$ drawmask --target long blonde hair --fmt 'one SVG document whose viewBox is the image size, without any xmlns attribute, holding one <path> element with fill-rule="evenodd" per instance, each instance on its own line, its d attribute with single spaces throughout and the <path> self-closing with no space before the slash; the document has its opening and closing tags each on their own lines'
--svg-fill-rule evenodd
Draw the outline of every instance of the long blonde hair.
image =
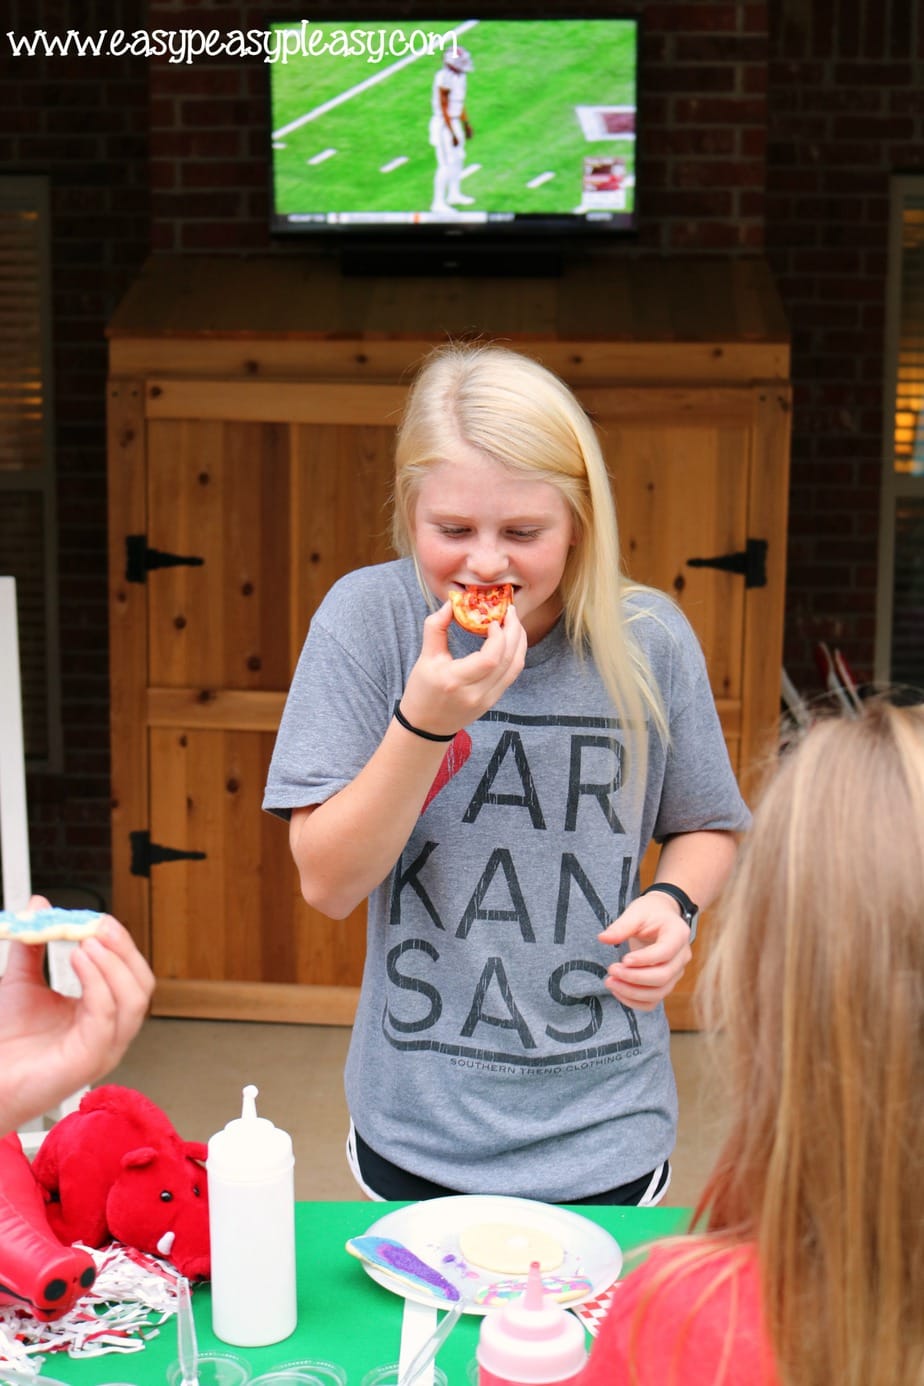
<svg viewBox="0 0 924 1386">
<path fill-rule="evenodd" d="M 399 554 L 413 554 L 414 511 L 419 484 L 429 468 L 448 458 L 461 441 L 514 471 L 555 485 L 571 508 L 577 538 L 566 564 L 561 586 L 566 632 L 579 656 L 588 648 L 627 731 L 638 729 L 632 740 L 632 761 L 637 777 L 643 776 L 647 741 L 643 731 L 647 716 L 664 742 L 668 734 L 662 700 L 647 662 L 627 628 L 621 600 L 630 591 L 640 591 L 623 578 L 614 501 L 604 458 L 593 426 L 571 391 L 558 377 L 529 358 L 496 344 L 453 344 L 430 353 L 411 389 L 397 437 L 392 539 Z"/>
<path fill-rule="evenodd" d="M 699 988 L 703 1015 L 720 1046 L 732 1124 L 697 1211 L 709 1231 L 698 1247 L 705 1256 L 732 1243 L 756 1243 L 766 1324 L 782 1383 L 794 1386 L 920 1386 L 924 1379 L 924 745 L 924 706 L 899 708 L 877 698 L 856 721 L 830 719 L 814 726 L 772 777 L 720 908 L 720 929 Z M 675 1269 L 692 1262 L 681 1253 Z"/>
</svg>

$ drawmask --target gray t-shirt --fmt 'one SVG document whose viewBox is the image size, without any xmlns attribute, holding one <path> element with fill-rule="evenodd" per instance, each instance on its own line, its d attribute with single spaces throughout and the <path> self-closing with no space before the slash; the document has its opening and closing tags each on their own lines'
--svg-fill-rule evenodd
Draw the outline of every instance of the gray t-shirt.
<svg viewBox="0 0 924 1386">
<path fill-rule="evenodd" d="M 682 613 L 660 592 L 627 597 L 629 612 L 645 611 L 629 627 L 651 666 L 668 714 L 672 742 L 667 754 L 652 731 L 644 804 L 621 784 L 623 736 L 616 713 L 591 657 L 577 658 L 559 622 L 542 642 L 528 648 L 525 669 L 493 708 L 452 741 L 397 867 L 370 896 L 364 978 L 346 1069 L 346 1096 L 356 1127 L 376 1152 L 408 1171 L 460 1192 L 510 1194 L 558 1202 L 588 1196 L 641 1177 L 669 1156 L 675 1142 L 676 1100 L 665 1011 L 633 1012 L 602 986 L 607 966 L 621 953 L 595 937 L 638 894 L 638 866 L 651 839 L 702 829 L 741 830 L 750 821 L 729 763 L 699 644 Z M 409 559 L 355 571 L 334 586 L 316 613 L 292 683 L 271 763 L 264 807 L 278 813 L 325 801 L 352 781 L 379 746 L 419 652 L 427 607 Z M 454 657 L 470 653 L 482 642 L 453 624 L 448 637 Z"/>
</svg>

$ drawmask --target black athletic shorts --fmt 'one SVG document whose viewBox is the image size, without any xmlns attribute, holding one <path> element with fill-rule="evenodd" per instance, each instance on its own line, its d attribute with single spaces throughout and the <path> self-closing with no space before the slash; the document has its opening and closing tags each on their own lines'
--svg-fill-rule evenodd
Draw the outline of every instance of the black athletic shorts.
<svg viewBox="0 0 924 1386">
<path fill-rule="evenodd" d="M 350 1165 L 364 1190 L 373 1198 L 384 1201 L 414 1201 L 458 1195 L 460 1191 L 445 1187 L 408 1172 L 379 1155 L 363 1139 L 355 1127 L 351 1127 L 351 1134 L 347 1149 Z M 570 1205 L 593 1205 L 648 1206 L 658 1203 L 669 1185 L 671 1172 L 669 1161 L 665 1161 L 654 1170 L 631 1182 L 591 1196 L 566 1200 Z"/>
</svg>

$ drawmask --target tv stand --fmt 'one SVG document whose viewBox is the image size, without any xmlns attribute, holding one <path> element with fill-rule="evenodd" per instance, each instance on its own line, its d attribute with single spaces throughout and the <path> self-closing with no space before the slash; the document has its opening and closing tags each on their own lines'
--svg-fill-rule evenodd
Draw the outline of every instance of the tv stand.
<svg viewBox="0 0 924 1386">
<path fill-rule="evenodd" d="M 340 252 L 340 270 L 344 276 L 427 277 L 459 276 L 473 278 L 557 278 L 563 273 L 563 255 L 557 248 L 548 246 L 498 245 L 488 246 L 454 243 L 450 240 L 425 246 L 389 246 L 378 243 L 360 243 L 344 247 Z"/>
</svg>

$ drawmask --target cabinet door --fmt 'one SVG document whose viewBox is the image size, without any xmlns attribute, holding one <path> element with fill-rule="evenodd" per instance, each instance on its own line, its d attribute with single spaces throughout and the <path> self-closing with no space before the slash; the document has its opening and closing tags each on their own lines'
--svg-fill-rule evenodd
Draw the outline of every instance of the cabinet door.
<svg viewBox="0 0 924 1386">
<path fill-rule="evenodd" d="M 711 566 L 691 566 L 689 560 L 708 560 L 745 552 L 748 535 L 748 488 L 754 440 L 754 403 L 749 391 L 678 391 L 635 389 L 584 392 L 582 399 L 597 421 L 613 483 L 624 566 L 631 579 L 669 593 L 685 613 L 701 640 L 733 767 L 738 771 L 744 646 L 745 581 L 743 575 Z"/>
<path fill-rule="evenodd" d="M 364 963 L 365 908 L 343 921 L 328 920 L 302 902 L 284 823 L 262 812 L 261 802 L 276 729 L 291 676 L 312 612 L 331 584 L 352 568 L 390 558 L 386 504 L 392 465 L 392 428 L 385 424 L 283 424 L 270 421 L 158 418 L 148 424 L 147 541 L 152 549 L 180 560 L 148 572 L 148 720 L 150 762 L 150 840 L 169 854 L 150 866 L 151 949 L 158 980 L 157 1013 L 348 1021 Z"/>
<path fill-rule="evenodd" d="M 210 690 L 284 689 L 290 672 L 292 529 L 289 512 L 292 481 L 290 429 L 283 424 L 170 419 L 151 421 L 148 426 L 148 545 L 178 561 L 148 574 L 149 681 L 153 687 Z"/>
<path fill-rule="evenodd" d="M 365 944 L 365 909 L 340 922 L 314 915 L 303 902 L 289 851 L 286 825 L 262 811 L 261 801 L 275 733 L 202 727 L 193 729 L 155 728 L 150 733 L 152 800 L 151 829 L 154 840 L 195 855 L 191 859 L 162 863 L 152 869 L 153 967 L 160 980 L 230 984 L 225 1004 L 248 1008 L 248 987 L 257 984 L 353 987 L 361 975 Z M 260 1002 L 259 990 L 249 1004 Z"/>
<path fill-rule="evenodd" d="M 690 560 L 711 560 L 746 554 L 748 538 L 760 538 L 782 547 L 773 515 L 764 516 L 768 529 L 749 535 L 750 493 L 757 451 L 759 398 L 753 390 L 630 389 L 585 391 L 581 397 L 599 426 L 616 498 L 624 566 L 633 580 L 667 591 L 686 614 L 702 645 L 731 763 L 739 777 L 753 748 L 742 743 L 744 689 L 755 673 L 748 670 L 747 607 L 767 602 L 767 589 L 749 589 L 744 574 L 720 567 L 691 565 Z M 708 943 L 709 919 L 704 916 L 691 965 L 666 1005 L 674 1028 L 695 1027 L 693 993 Z M 768 626 L 768 665 L 759 672 L 779 690 L 779 658 Z M 652 881 L 659 850 L 653 845 L 642 867 L 643 884 Z M 752 624 L 760 615 L 751 610 Z"/>
<path fill-rule="evenodd" d="M 342 1022 L 349 1020 L 362 969 L 364 909 L 342 922 L 328 920 L 302 903 L 284 829 L 260 810 L 265 773 L 289 681 L 312 613 L 331 584 L 350 569 L 389 558 L 387 499 L 392 475 L 393 427 L 403 394 L 397 386 L 165 383 L 148 392 L 146 523 L 150 547 L 181 560 L 148 573 L 146 727 L 150 757 L 151 841 L 180 854 L 151 868 L 151 947 L 160 979 L 156 1012 Z M 582 388 L 581 397 L 600 429 L 617 499 L 624 558 L 631 577 L 673 593 L 703 643 L 732 762 L 740 773 L 754 747 L 754 727 L 778 701 L 786 446 L 779 405 L 753 389 Z M 749 536 L 771 540 L 775 564 L 768 587 L 749 592 L 741 575 L 688 561 L 744 552 Z M 690 1025 L 694 964 L 668 1009 L 675 1024 Z M 766 512 L 766 530 L 755 533 L 755 519 Z"/>
</svg>

